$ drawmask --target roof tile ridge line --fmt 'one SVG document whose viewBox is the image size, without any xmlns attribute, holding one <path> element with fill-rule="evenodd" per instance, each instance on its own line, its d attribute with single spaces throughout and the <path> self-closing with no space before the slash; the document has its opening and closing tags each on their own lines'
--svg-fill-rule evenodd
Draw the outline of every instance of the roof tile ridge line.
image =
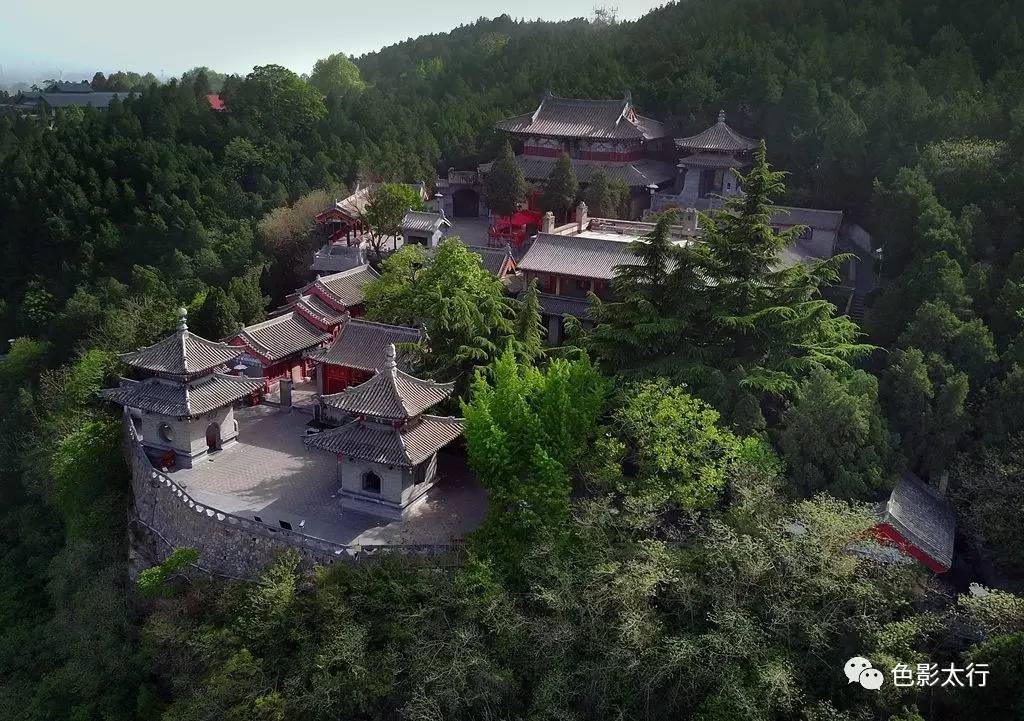
<svg viewBox="0 0 1024 721">
<path fill-rule="evenodd" d="M 547 100 L 553 96 L 550 90 L 547 90 L 542 98 L 540 103 L 536 109 L 531 116 L 531 124 L 536 122 L 539 115 L 544 107 Z"/>
<path fill-rule="evenodd" d="M 363 263 L 354 267 L 323 276 L 318 276 L 313 282 L 314 285 L 318 280 L 322 280 L 325 278 L 332 278 L 349 274 L 353 274 L 357 271 L 366 270 L 372 270 L 372 266 L 367 263 Z M 415 211 L 406 211 L 410 213 Z"/>
<path fill-rule="evenodd" d="M 359 317 L 350 317 L 349 321 L 346 321 L 345 325 L 354 322 L 365 325 L 372 325 L 405 330 L 421 333 L 422 329 L 412 326 L 408 326 L 386 323 L 379 321 L 374 321 Z"/>
<path fill-rule="evenodd" d="M 629 90 L 626 90 L 624 95 L 622 108 L 618 117 L 615 122 L 614 126 L 618 127 L 619 123 L 625 118 L 632 104 L 631 94 Z"/>
</svg>

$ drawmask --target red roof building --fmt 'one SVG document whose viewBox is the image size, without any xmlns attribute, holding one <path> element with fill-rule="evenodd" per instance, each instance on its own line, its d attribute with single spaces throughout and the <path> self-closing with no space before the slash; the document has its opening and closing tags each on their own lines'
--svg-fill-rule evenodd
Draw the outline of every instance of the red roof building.
<svg viewBox="0 0 1024 721">
<path fill-rule="evenodd" d="M 222 98 L 218 94 L 213 93 L 205 95 L 205 97 L 208 104 L 211 109 L 218 112 L 223 112 L 227 110 L 227 108 Z"/>
</svg>

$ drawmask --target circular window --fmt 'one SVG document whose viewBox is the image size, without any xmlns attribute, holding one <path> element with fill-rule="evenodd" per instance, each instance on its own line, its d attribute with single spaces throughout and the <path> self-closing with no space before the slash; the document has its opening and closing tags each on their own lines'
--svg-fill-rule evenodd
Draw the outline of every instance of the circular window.
<svg viewBox="0 0 1024 721">
<path fill-rule="evenodd" d="M 172 427 L 167 423 L 161 423 L 158 428 L 159 434 L 162 439 L 167 442 L 172 442 L 174 438 L 174 432 Z"/>
</svg>

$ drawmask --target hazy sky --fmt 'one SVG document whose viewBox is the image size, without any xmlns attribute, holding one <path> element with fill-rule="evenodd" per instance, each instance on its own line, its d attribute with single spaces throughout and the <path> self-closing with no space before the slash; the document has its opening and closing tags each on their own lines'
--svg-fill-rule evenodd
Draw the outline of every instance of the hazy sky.
<svg viewBox="0 0 1024 721">
<path fill-rule="evenodd" d="M 596 5 L 617 6 L 620 19 L 634 19 L 665 0 L 504 0 L 293 0 L 180 0 L 156 3 L 150 0 L 0 0 L 0 60 L 7 82 L 25 73 L 46 74 L 61 69 L 66 74 L 119 70 L 164 72 L 169 76 L 201 64 L 221 71 L 245 73 L 257 64 L 276 63 L 307 73 L 316 59 L 338 51 L 358 55 L 414 36 L 444 31 L 482 16 L 491 17 L 506 13 L 516 18 L 564 19 L 591 15 Z"/>
</svg>

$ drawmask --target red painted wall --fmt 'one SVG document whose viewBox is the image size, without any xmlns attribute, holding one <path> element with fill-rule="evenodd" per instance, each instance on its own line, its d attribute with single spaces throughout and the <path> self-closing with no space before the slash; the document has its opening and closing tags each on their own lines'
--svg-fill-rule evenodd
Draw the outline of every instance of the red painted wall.
<svg viewBox="0 0 1024 721">
<path fill-rule="evenodd" d="M 895 546 L 904 553 L 919 561 L 936 573 L 944 573 L 949 569 L 912 544 L 887 523 L 879 523 L 872 530 L 873 535 L 882 543 Z"/>
</svg>

